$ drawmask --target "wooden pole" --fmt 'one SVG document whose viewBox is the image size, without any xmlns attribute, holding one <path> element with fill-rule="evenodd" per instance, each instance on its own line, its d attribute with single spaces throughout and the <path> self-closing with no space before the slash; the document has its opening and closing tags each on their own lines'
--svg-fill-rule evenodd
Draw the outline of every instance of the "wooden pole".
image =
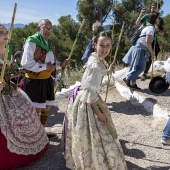
<svg viewBox="0 0 170 170">
<path fill-rule="evenodd" d="M 114 42 L 114 31 L 115 25 L 116 21 L 115 23 L 116 17 L 114 14 L 114 18 L 111 34 L 112 32 L 111 37 L 112 35 L 112 39 Z M 108 82 L 106 91 L 106 95 L 105 102 L 106 102 L 107 95 L 109 86 L 108 84 L 110 84 L 110 78 L 111 78 L 109 74 L 108 77 Z M 110 52 L 110 56 L 109 65 L 111 63 L 112 59 L 112 51 L 113 47 L 112 47 Z M 117 0 L 115 0 L 115 4 L 114 9 L 115 11 L 117 4 Z"/>
<path fill-rule="evenodd" d="M 154 66 L 153 68 L 154 63 L 154 59 L 152 59 L 152 65 L 151 76 L 151 80 L 153 78 L 154 74 L 153 75 L 154 70 Z M 155 35 L 154 40 L 154 47 L 153 51 L 154 49 L 154 53 L 155 55 L 155 51 L 157 38 Z M 157 5 L 156 12 L 158 12 L 158 4 L 159 4 L 158 0 L 157 1 Z"/>
<path fill-rule="evenodd" d="M 123 23 L 120 34 L 119 33 L 119 37 L 116 49 L 113 60 L 112 64 L 114 64 L 114 63 L 116 59 L 117 54 L 120 43 L 121 38 L 124 30 L 125 22 L 124 20 Z M 110 77 L 108 74 L 108 82 L 106 91 L 105 102 L 106 102 L 108 94 L 109 84 L 110 86 L 110 80 L 112 76 L 112 74 L 110 74 Z"/>
<path fill-rule="evenodd" d="M 154 59 L 150 59 L 152 60 L 152 67 L 151 76 L 151 80 L 153 77 L 153 71 L 154 71 L 153 67 L 154 63 Z M 155 52 L 155 41 L 154 43 L 154 54 Z M 156 41 L 156 40 L 157 39 L 153 40 Z"/>
<path fill-rule="evenodd" d="M 112 31 L 111 37 L 112 35 L 112 40 L 114 40 L 114 32 L 115 22 L 116 18 L 114 14 L 114 19 L 112 29 L 111 33 Z M 111 48 L 110 57 L 110 64 L 111 62 L 112 54 L 112 50 Z M 115 5 L 114 10 L 116 9 L 117 1 L 117 0 L 115 1 Z"/>
<path fill-rule="evenodd" d="M 9 45 L 7 45 L 7 46 L 4 58 L 4 64 L 3 64 L 1 73 L 0 77 L 0 81 L 2 82 L 4 78 L 4 75 L 7 62 L 8 55 L 9 49 Z M 17 7 L 17 4 L 15 3 L 13 12 L 12 21 L 11 21 L 9 33 L 8 38 L 8 42 L 10 42 L 13 28 L 15 16 Z"/>
<path fill-rule="evenodd" d="M 125 22 L 124 20 L 123 23 L 120 34 L 119 35 L 118 43 L 116 49 L 114 56 L 114 58 L 112 63 L 113 65 L 116 59 L 117 54 L 119 47 L 121 38 L 124 30 Z"/>
<path fill-rule="evenodd" d="M 60 86 L 63 78 L 63 76 L 67 67 L 64 67 L 64 68 L 61 74 L 61 77 L 58 83 L 56 89 L 55 87 L 54 94 L 55 94 L 57 90 Z M 77 42 L 77 37 L 74 41 L 73 45 L 72 46 L 71 51 L 69 55 L 68 59 L 71 59 L 73 51 L 74 51 L 75 46 Z M 82 23 L 79 29 L 77 34 L 81 34 L 80 33 L 85 23 L 85 19 L 83 19 Z"/>
</svg>

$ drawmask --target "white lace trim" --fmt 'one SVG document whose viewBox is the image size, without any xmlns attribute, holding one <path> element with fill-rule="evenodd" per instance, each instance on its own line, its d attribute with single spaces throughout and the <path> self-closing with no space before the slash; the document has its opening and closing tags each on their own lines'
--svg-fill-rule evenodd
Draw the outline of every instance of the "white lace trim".
<svg viewBox="0 0 170 170">
<path fill-rule="evenodd" d="M 107 74 L 107 68 L 105 68 L 109 66 L 108 65 L 106 61 L 104 59 L 104 64 L 102 64 L 97 56 L 97 54 L 95 51 L 94 54 L 93 52 L 89 58 L 88 62 L 86 63 L 85 67 L 90 68 L 94 68 L 98 70 L 102 73 L 103 76 Z"/>
<path fill-rule="evenodd" d="M 36 154 L 42 150 L 43 150 L 46 145 L 49 141 L 43 126 L 42 126 L 35 110 L 27 96 L 24 92 L 18 89 L 19 90 L 14 90 L 12 96 L 8 95 L 1 95 L 0 98 L 0 124 L 1 132 L 3 133 L 7 140 L 7 146 L 10 151 L 18 154 L 27 155 L 32 154 Z"/>
<path fill-rule="evenodd" d="M 98 95 L 101 89 L 102 76 L 103 77 L 106 73 L 107 75 L 107 69 L 105 65 L 106 63 L 104 60 L 105 64 L 101 63 L 96 53 L 92 53 L 85 67 L 86 67 L 86 69 L 82 78 L 81 85 L 82 89 L 83 89 L 81 93 L 82 93 L 82 95 L 80 99 L 81 102 L 85 103 L 85 102 L 89 103 L 97 101 L 99 98 L 99 96 Z"/>
</svg>

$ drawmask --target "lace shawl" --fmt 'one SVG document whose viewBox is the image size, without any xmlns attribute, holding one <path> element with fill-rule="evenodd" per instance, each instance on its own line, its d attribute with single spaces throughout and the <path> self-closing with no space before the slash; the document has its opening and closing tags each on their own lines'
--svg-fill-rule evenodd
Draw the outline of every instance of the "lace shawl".
<svg viewBox="0 0 170 170">
<path fill-rule="evenodd" d="M 0 129 L 6 138 L 7 142 L 7 148 L 12 152 L 23 155 L 36 154 L 42 150 L 46 145 L 49 141 L 46 135 L 46 133 L 42 125 L 41 124 L 36 111 L 32 104 L 31 100 L 29 98 L 25 93 L 25 92 L 20 89 L 15 89 L 11 86 L 10 79 L 9 79 L 13 69 L 7 69 L 5 72 L 5 81 L 7 81 L 7 85 L 5 90 L 4 88 L 2 92 L 0 95 Z"/>
</svg>

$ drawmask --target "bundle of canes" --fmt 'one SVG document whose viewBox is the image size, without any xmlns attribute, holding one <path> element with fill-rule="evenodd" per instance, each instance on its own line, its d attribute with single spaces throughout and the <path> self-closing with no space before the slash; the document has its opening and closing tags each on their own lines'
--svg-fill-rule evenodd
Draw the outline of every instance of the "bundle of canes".
<svg viewBox="0 0 170 170">
<path fill-rule="evenodd" d="M 120 43 L 121 38 L 124 30 L 125 21 L 123 21 L 122 27 L 120 32 L 118 41 L 117 45 L 113 59 L 112 65 L 114 65 L 116 58 Z M 108 94 L 109 87 L 110 83 L 110 80 L 112 76 L 112 74 L 109 74 L 108 76 L 108 80 L 106 92 L 105 101 L 106 102 Z"/>
<path fill-rule="evenodd" d="M 67 67 L 68 66 L 64 67 L 63 71 L 62 71 L 60 79 L 54 91 L 54 95 L 56 93 L 58 88 L 60 87 L 64 74 Z M 77 42 L 77 37 L 74 41 L 73 45 L 72 46 L 71 51 L 69 55 L 68 59 L 71 59 L 75 46 Z M 83 19 L 82 23 L 78 31 L 77 35 L 79 35 L 85 23 L 85 19 Z"/>
<path fill-rule="evenodd" d="M 7 63 L 8 56 L 9 50 L 9 45 L 7 45 L 5 54 L 4 59 L 4 64 L 3 64 L 1 73 L 0 78 L 0 82 L 2 82 L 4 78 L 4 75 Z M 6 44 L 10 44 L 11 37 L 14 23 L 15 16 L 17 7 L 17 5 L 15 2 L 13 13 L 12 20 L 10 26 L 9 34 L 8 39 L 8 43 Z"/>
</svg>

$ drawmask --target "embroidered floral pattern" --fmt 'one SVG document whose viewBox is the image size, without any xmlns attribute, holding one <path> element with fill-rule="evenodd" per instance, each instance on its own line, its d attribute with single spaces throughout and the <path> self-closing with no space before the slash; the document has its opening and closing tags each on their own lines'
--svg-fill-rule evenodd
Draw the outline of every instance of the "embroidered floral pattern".
<svg viewBox="0 0 170 170">
<path fill-rule="evenodd" d="M 97 117 L 88 103 L 84 104 L 79 101 L 80 96 L 78 95 L 74 103 L 71 102 L 68 108 L 66 118 L 65 117 L 66 123 L 66 135 L 65 133 L 66 141 L 65 150 L 66 166 L 71 169 L 78 170 L 86 169 L 87 170 L 127 170 L 124 156 L 119 140 L 114 138 L 114 137 L 110 131 L 103 122 L 99 121 Z M 113 129 L 113 133 L 115 133 L 116 129 Z"/>
<path fill-rule="evenodd" d="M 64 135 L 65 143 L 65 152 L 66 166 L 73 170 L 127 170 L 126 164 L 123 152 L 117 136 L 116 130 L 111 118 L 109 109 L 106 104 L 102 101 L 100 97 L 97 93 L 98 97 L 97 103 L 102 112 L 106 115 L 108 121 L 107 125 L 100 121 L 94 112 L 91 106 L 87 101 L 91 101 L 92 95 L 86 94 L 90 98 L 88 100 L 85 96 L 83 101 L 82 97 L 85 93 L 89 93 L 93 94 L 99 91 L 101 79 L 94 80 L 90 73 L 92 73 L 101 78 L 105 75 L 107 70 L 104 65 L 99 62 L 98 58 L 97 58 L 94 53 L 88 61 L 86 68 L 86 72 L 82 80 L 82 90 L 78 92 L 74 102 L 71 98 L 65 117 L 65 131 Z M 89 80 L 90 75 L 94 81 Z M 87 90 L 83 90 L 84 86 Z M 91 87 L 93 84 L 93 88 Z"/>
</svg>

